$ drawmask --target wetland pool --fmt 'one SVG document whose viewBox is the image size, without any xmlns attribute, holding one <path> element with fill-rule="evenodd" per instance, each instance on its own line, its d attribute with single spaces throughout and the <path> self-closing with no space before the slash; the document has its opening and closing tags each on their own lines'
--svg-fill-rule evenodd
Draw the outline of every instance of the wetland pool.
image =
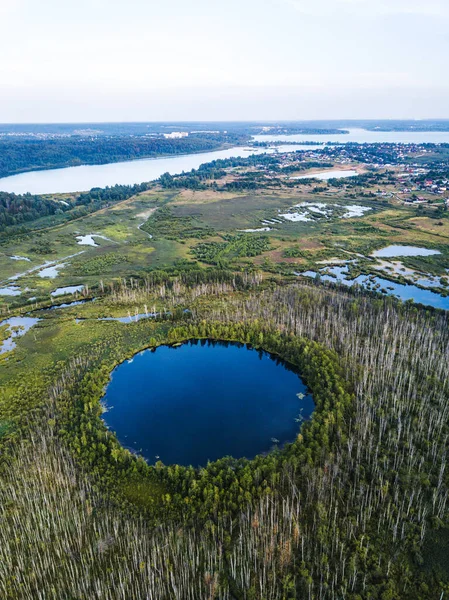
<svg viewBox="0 0 449 600">
<path fill-rule="evenodd" d="M 444 310 L 449 310 L 449 296 L 444 296 L 428 289 L 423 289 L 415 285 L 398 283 L 377 276 L 361 275 L 353 279 L 348 278 L 348 266 L 340 267 L 337 266 L 325 269 L 318 273 L 322 281 L 328 281 L 334 283 L 340 283 L 351 288 L 355 283 L 368 290 L 379 292 L 383 294 L 392 295 L 403 301 L 412 300 L 417 303 Z M 312 278 L 317 278 L 317 271 L 308 271 L 294 274 Z"/>
<path fill-rule="evenodd" d="M 7 326 L 7 332 L 9 336 L 0 343 L 0 354 L 3 354 L 12 350 L 17 346 L 14 338 L 20 337 L 29 331 L 40 319 L 27 316 L 19 316 L 7 319 L 0 322 L 0 327 Z"/>
<path fill-rule="evenodd" d="M 408 257 L 423 256 L 423 257 L 437 255 L 441 254 L 441 251 L 405 245 L 391 245 L 389 246 L 373 252 L 371 256 L 378 258 Z"/>
</svg>

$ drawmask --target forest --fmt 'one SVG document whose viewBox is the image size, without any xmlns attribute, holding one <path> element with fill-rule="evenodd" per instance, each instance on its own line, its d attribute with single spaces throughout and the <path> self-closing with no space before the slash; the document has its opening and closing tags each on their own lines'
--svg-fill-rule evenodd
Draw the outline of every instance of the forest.
<svg viewBox="0 0 449 600">
<path fill-rule="evenodd" d="M 289 284 L 263 278 L 260 273 L 235 273 L 214 268 L 207 271 L 154 272 L 144 279 L 133 278 L 97 289 L 97 302 L 47 313 L 34 332 L 36 340 L 46 339 L 46 359 L 31 347 L 26 362 L 29 377 L 20 385 L 21 362 L 11 364 L 3 376 L 4 397 L 0 401 L 0 420 L 3 424 L 0 461 L 0 592 L 3 598 L 126 598 L 239 600 L 330 599 L 431 599 L 449 591 L 449 567 L 445 550 L 449 544 L 448 495 L 449 335 L 447 313 L 368 294 L 361 289 L 345 290 L 316 283 Z M 190 340 L 213 339 L 249 344 L 281 358 L 298 371 L 313 394 L 316 408 L 310 420 L 298 425 L 297 440 L 251 460 L 226 457 L 200 468 L 148 464 L 121 446 L 102 421 L 101 397 L 113 367 L 143 349 Z M 98 325 L 92 317 L 110 310 L 141 312 L 144 304 L 153 308 L 158 317 L 124 325 L 117 323 Z M 73 314 L 90 326 L 74 325 Z"/>
<path fill-rule="evenodd" d="M 0 230 L 4 230 L 10 226 L 19 226 L 23 223 L 54 214 L 58 211 L 62 213 L 70 207 L 67 204 L 57 203 L 53 200 L 29 194 L 23 195 L 17 195 L 12 193 L 0 192 Z"/>
<path fill-rule="evenodd" d="M 9 236 L 25 230 L 24 225 L 29 222 L 33 222 L 43 217 L 57 216 L 60 223 L 79 218 L 101 208 L 129 198 L 149 188 L 151 184 L 143 183 L 132 185 L 116 185 L 112 187 L 100 188 L 93 188 L 89 192 L 85 192 L 72 197 L 67 197 L 64 201 L 43 196 L 27 194 L 19 195 L 12 193 L 0 192 L 0 231 L 7 231 Z"/>
</svg>

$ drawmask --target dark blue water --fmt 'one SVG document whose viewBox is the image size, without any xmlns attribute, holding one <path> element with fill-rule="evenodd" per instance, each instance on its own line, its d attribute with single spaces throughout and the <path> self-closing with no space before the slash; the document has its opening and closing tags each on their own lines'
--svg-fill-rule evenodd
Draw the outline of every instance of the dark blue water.
<svg viewBox="0 0 449 600">
<path fill-rule="evenodd" d="M 202 341 L 193 341 L 176 348 L 162 346 L 153 351 L 147 350 L 118 366 L 113 372 L 104 400 L 108 409 L 104 420 L 124 446 L 140 453 L 151 463 L 160 460 L 166 464 L 177 464 L 198 466 L 227 455 L 252 458 L 256 455 L 270 450 L 277 439 L 281 443 L 294 440 L 299 430 L 301 419 L 309 419 L 314 407 L 313 400 L 299 376 L 284 363 L 265 353 L 234 343 Z"/>
</svg>

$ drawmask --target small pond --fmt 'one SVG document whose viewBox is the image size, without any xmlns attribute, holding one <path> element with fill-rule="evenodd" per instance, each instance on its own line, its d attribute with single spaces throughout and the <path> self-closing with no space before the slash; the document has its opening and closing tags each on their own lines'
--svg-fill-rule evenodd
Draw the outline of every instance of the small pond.
<svg viewBox="0 0 449 600">
<path fill-rule="evenodd" d="M 44 278 L 48 278 L 53 279 L 57 277 L 59 269 L 64 268 L 62 267 L 66 266 L 64 262 L 59 264 L 47 267 L 38 272 L 39 277 Z"/>
<path fill-rule="evenodd" d="M 29 258 L 15 255 L 14 256 L 10 256 L 10 259 L 18 261 L 25 261 L 30 262 L 30 260 Z"/>
<path fill-rule="evenodd" d="M 358 171 L 348 169 L 346 170 L 341 170 L 336 169 L 320 172 L 312 173 L 308 175 L 298 176 L 294 177 L 290 177 L 290 179 L 295 180 L 301 180 L 316 179 L 320 180 L 325 181 L 332 179 L 340 179 L 350 177 L 355 177 L 359 175 Z"/>
<path fill-rule="evenodd" d="M 9 287 L 4 287 L 0 288 L 0 296 L 17 296 L 21 295 L 21 291 L 19 287 L 15 286 L 7 286 Z"/>
<path fill-rule="evenodd" d="M 288 212 L 278 215 L 287 221 L 296 222 L 309 222 L 320 218 L 337 218 L 344 219 L 363 216 L 365 212 L 372 210 L 372 207 L 354 204 L 348 205 L 342 205 L 334 203 L 310 202 L 300 202 L 292 207 Z M 345 211 L 341 215 L 341 210 Z"/>
<path fill-rule="evenodd" d="M 250 229 L 238 230 L 238 231 L 246 233 L 253 233 L 268 232 L 272 230 L 272 228 L 268 227 L 264 227 L 260 228 Z"/>
<path fill-rule="evenodd" d="M 376 251 L 372 253 L 372 257 L 387 258 L 395 257 L 420 256 L 429 256 L 441 254 L 439 251 L 411 246 L 401 245 L 391 245 L 387 247 Z"/>
<path fill-rule="evenodd" d="M 22 316 L 20 317 L 12 317 L 6 320 L 0 321 L 0 327 L 8 326 L 8 331 L 9 337 L 2 342 L 0 342 L 0 354 L 13 350 L 16 346 L 14 338 L 22 336 L 34 326 L 40 319 L 36 318 Z"/>
<path fill-rule="evenodd" d="M 99 245 L 94 239 L 94 238 L 98 238 L 104 240 L 111 241 L 106 237 L 102 235 L 98 234 L 88 234 L 86 235 L 77 235 L 76 238 L 78 244 L 81 245 L 86 245 L 94 247 L 96 247 Z"/>
<path fill-rule="evenodd" d="M 147 313 L 143 313 L 133 314 L 130 313 L 126 316 L 122 317 L 102 317 L 97 320 L 104 321 L 115 321 L 123 323 L 129 323 L 136 322 L 142 319 L 149 318 L 153 318 L 157 316 L 157 313 L 145 312 Z"/>
<path fill-rule="evenodd" d="M 76 286 L 69 286 L 58 288 L 52 292 L 51 291 L 51 296 L 54 297 L 67 294 L 74 294 L 74 293 L 82 291 L 84 289 L 84 285 L 78 285 Z"/>
<path fill-rule="evenodd" d="M 265 352 L 260 352 L 240 344 L 202 340 L 189 342 L 175 348 L 166 346 L 144 351 L 118 366 L 113 372 L 103 400 L 106 410 L 104 417 L 106 423 L 124 446 L 143 455 L 151 464 L 160 459 L 164 464 L 177 464 L 198 466 L 227 455 L 250 458 L 270 450 L 275 445 L 295 440 L 302 420 L 310 417 L 314 407 L 312 398 L 298 374 L 283 362 Z"/>
</svg>

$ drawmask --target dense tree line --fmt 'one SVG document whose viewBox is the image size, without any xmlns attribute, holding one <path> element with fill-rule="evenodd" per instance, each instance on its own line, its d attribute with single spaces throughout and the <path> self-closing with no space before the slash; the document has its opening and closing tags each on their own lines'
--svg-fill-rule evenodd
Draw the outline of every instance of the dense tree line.
<svg viewBox="0 0 449 600">
<path fill-rule="evenodd" d="M 65 204 L 39 196 L 29 194 L 21 195 L 17 195 L 13 193 L 0 192 L 0 231 L 4 230 L 9 226 L 18 226 L 29 221 L 35 220 L 39 218 L 64 212 L 71 208 L 70 203 Z"/>
<path fill-rule="evenodd" d="M 20 138 L 0 138 L 0 177 L 33 170 L 50 169 L 88 164 L 103 164 L 149 157 L 153 157 L 165 155 L 174 155 L 215 150 L 225 143 L 230 144 L 240 143 L 247 138 L 236 135 L 219 134 L 203 136 L 194 134 L 187 137 L 170 139 L 139 136 L 94 137 L 90 138 L 78 137 L 59 137 L 50 139 Z"/>
<path fill-rule="evenodd" d="M 189 172 L 173 176 L 168 173 L 163 174 L 159 179 L 160 185 L 166 189 L 187 189 L 204 190 L 212 187 L 218 189 L 217 182 L 227 176 L 234 169 L 241 167 L 248 168 L 255 167 L 256 170 L 243 173 L 238 173 L 238 177 L 234 180 L 221 185 L 219 189 L 231 191 L 248 190 L 276 185 L 280 185 L 280 181 L 273 176 L 273 174 L 285 174 L 313 168 L 323 168 L 332 167 L 333 163 L 326 161 L 312 161 L 296 162 L 292 165 L 287 166 L 283 165 L 284 155 L 263 154 L 240 158 L 219 159 L 200 165 L 199 169 L 193 169 Z M 270 174 L 270 178 L 265 177 L 268 171 Z"/>
<path fill-rule="evenodd" d="M 23 225 L 44 217 L 53 217 L 60 223 L 81 217 L 109 205 L 129 198 L 136 194 L 148 190 L 151 184 L 144 183 L 132 185 L 119 185 L 103 188 L 93 188 L 88 192 L 81 193 L 61 202 L 56 199 L 50 199 L 43 196 L 26 194 L 21 196 L 13 193 L 0 192 L 0 231 L 6 231 L 10 235 L 14 235 L 22 230 L 26 231 Z M 49 221 L 47 225 L 56 224 Z"/>
</svg>

